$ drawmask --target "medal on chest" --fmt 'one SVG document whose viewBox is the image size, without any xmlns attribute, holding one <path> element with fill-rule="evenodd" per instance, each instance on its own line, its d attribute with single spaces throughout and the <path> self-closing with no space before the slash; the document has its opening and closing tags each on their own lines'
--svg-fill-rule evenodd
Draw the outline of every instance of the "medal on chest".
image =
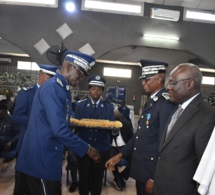
<svg viewBox="0 0 215 195">
<path fill-rule="evenodd" d="M 146 114 L 146 127 L 149 128 L 151 115 L 150 113 L 148 114 Z"/>
</svg>

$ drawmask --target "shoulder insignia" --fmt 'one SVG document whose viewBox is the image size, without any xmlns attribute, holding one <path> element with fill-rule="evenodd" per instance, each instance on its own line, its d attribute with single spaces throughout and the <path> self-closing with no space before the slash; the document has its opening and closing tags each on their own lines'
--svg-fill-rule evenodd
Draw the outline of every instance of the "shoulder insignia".
<svg viewBox="0 0 215 195">
<path fill-rule="evenodd" d="M 161 94 L 163 95 L 162 96 L 167 100 L 169 100 L 169 94 L 165 92 Z"/>
<path fill-rule="evenodd" d="M 88 99 L 85 99 L 77 101 L 77 103 L 80 103 L 87 100 Z"/>
<path fill-rule="evenodd" d="M 25 91 L 30 90 L 28 89 L 33 89 L 33 86 L 29 87 L 22 87 L 21 89 Z"/>
<path fill-rule="evenodd" d="M 61 86 L 63 87 L 63 85 L 62 81 L 58 78 L 57 79 L 57 83 Z"/>
</svg>

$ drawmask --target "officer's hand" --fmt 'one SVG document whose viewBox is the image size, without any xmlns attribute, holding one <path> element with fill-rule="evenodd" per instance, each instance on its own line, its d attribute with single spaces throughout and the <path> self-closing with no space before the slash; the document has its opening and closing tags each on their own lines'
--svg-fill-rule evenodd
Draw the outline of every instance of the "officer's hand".
<svg viewBox="0 0 215 195">
<path fill-rule="evenodd" d="M 112 171 L 116 170 L 115 169 L 115 165 L 118 163 L 119 163 L 123 156 L 122 157 L 122 153 L 120 153 L 114 156 L 106 162 L 105 166 Z"/>
<path fill-rule="evenodd" d="M 101 157 L 99 151 L 94 148 L 90 146 L 89 145 L 89 149 L 87 153 L 87 154 L 90 158 L 94 160 L 94 162 L 99 163 L 101 159 Z"/>
<path fill-rule="evenodd" d="M 152 194 L 154 183 L 151 179 L 148 179 L 146 183 L 146 191 L 148 194 Z"/>
</svg>

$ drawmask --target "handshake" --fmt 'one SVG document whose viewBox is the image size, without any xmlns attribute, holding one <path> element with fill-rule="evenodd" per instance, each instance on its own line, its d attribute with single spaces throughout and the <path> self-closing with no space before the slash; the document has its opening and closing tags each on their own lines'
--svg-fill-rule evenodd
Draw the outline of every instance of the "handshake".
<svg viewBox="0 0 215 195">
<path fill-rule="evenodd" d="M 94 160 L 95 163 L 99 163 L 101 159 L 101 157 L 99 151 L 89 145 L 89 148 L 87 154 L 90 158 Z"/>
</svg>

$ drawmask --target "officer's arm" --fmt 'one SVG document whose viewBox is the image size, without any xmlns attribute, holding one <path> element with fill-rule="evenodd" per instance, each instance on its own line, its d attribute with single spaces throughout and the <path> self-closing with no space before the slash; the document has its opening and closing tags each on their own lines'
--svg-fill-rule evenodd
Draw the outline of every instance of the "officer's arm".
<svg viewBox="0 0 215 195">
<path fill-rule="evenodd" d="M 29 125 L 28 124 L 29 119 L 30 115 L 29 117 L 27 110 L 28 112 L 28 102 L 27 100 L 28 98 L 25 91 L 21 90 L 18 94 L 16 98 L 14 111 L 13 115 L 13 119 L 14 123 L 25 126 Z"/>
</svg>

